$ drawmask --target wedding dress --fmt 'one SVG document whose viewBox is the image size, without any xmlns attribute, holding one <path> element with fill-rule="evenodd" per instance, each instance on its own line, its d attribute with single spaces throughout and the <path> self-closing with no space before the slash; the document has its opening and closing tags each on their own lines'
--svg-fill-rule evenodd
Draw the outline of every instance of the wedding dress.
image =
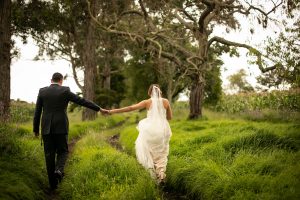
<svg viewBox="0 0 300 200">
<path fill-rule="evenodd" d="M 157 178 L 159 181 L 163 181 L 166 176 L 166 168 L 168 159 L 169 149 L 169 141 L 172 133 L 168 122 L 166 118 L 166 110 L 163 104 L 163 100 L 161 97 L 161 92 L 159 88 L 155 86 L 153 86 L 151 97 L 152 102 L 150 107 L 147 113 L 147 117 L 139 122 L 137 128 L 139 132 L 138 138 L 135 142 L 136 156 L 139 163 L 145 168 L 149 170 L 152 176 Z"/>
</svg>

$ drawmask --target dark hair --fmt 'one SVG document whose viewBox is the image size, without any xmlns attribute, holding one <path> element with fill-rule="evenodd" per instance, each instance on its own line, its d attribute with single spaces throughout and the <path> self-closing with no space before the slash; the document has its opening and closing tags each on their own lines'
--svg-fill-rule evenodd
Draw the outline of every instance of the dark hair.
<svg viewBox="0 0 300 200">
<path fill-rule="evenodd" d="M 151 84 L 149 87 L 148 91 L 148 95 L 151 96 L 152 90 L 154 86 L 158 87 L 160 90 L 160 86 L 157 84 Z"/>
<path fill-rule="evenodd" d="M 58 82 L 62 80 L 63 80 L 63 75 L 60 73 L 57 72 L 53 74 L 52 77 L 52 81 L 54 82 Z"/>
</svg>

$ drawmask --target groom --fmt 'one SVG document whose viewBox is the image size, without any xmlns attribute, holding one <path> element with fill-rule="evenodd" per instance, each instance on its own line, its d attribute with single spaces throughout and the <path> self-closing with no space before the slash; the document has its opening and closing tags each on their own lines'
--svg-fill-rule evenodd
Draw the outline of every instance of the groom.
<svg viewBox="0 0 300 200">
<path fill-rule="evenodd" d="M 40 89 L 37 100 L 36 105 L 33 123 L 33 131 L 35 136 L 39 137 L 39 131 L 41 112 L 42 114 L 41 127 L 41 131 L 42 137 L 44 144 L 44 150 L 47 169 L 48 178 L 50 186 L 52 190 L 56 189 L 58 184 L 62 180 L 64 173 L 64 168 L 68 153 L 68 145 L 67 141 L 69 124 L 67 114 L 67 108 L 69 101 L 73 102 L 80 105 L 91 109 L 95 111 L 99 111 L 103 114 L 107 112 L 101 108 L 93 102 L 86 100 L 78 96 L 71 92 L 69 87 L 62 86 L 63 78 L 62 74 L 58 73 L 54 73 L 51 80 L 52 85 Z"/>
</svg>

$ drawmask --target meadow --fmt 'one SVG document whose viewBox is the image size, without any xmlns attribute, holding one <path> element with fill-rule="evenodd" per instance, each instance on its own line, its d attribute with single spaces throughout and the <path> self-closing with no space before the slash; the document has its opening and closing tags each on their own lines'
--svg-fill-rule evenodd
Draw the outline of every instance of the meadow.
<svg viewBox="0 0 300 200">
<path fill-rule="evenodd" d="M 171 139 L 169 161 L 167 168 L 167 182 L 163 189 L 155 184 L 146 170 L 141 167 L 135 159 L 134 142 L 138 134 L 136 128 L 137 122 L 145 116 L 145 111 L 104 117 L 100 116 L 94 121 L 80 122 L 80 112 L 69 113 L 71 123 L 69 140 L 72 144 L 71 153 L 66 168 L 66 176 L 54 199 L 172 199 L 165 196 L 165 191 L 176 192 L 184 195 L 185 199 L 299 199 L 300 177 L 300 151 L 300 125 L 298 121 L 293 121 L 260 119 L 245 117 L 212 111 L 205 109 L 203 118 L 198 120 L 187 120 L 188 108 L 186 103 L 175 103 L 174 108 L 174 119 L 170 122 L 173 134 Z M 33 138 L 31 131 L 31 120 L 25 122 L 21 120 L 6 126 L 0 125 L 0 152 L 1 156 L 0 199 L 50 199 L 46 194 L 47 183 L 44 160 L 40 140 Z M 119 149 L 112 147 L 108 139 L 115 135 L 119 135 Z"/>
<path fill-rule="evenodd" d="M 169 161 L 167 169 L 167 187 L 171 190 L 176 190 L 186 194 L 191 199 L 298 199 L 300 196 L 299 190 L 300 184 L 299 142 L 300 137 L 299 133 L 300 125 L 292 123 L 282 123 L 256 122 L 244 120 L 230 119 L 212 119 L 208 118 L 204 120 L 188 121 L 178 120 L 171 123 L 171 127 L 173 131 L 173 135 L 171 139 Z M 125 149 L 129 154 L 134 155 L 134 141 L 138 134 L 134 124 L 122 130 L 120 140 Z"/>
</svg>

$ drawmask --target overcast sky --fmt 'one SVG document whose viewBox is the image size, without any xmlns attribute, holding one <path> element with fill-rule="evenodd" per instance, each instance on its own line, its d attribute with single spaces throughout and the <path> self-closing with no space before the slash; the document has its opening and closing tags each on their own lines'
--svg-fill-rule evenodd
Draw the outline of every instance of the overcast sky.
<svg viewBox="0 0 300 200">
<path fill-rule="evenodd" d="M 22 44 L 19 38 L 15 38 L 16 45 L 20 50 L 20 58 L 12 60 L 11 69 L 11 99 L 18 99 L 30 102 L 35 102 L 40 87 L 49 86 L 51 77 L 54 72 L 59 72 L 64 75 L 67 74 L 72 75 L 70 63 L 64 60 L 46 61 L 35 61 L 34 58 L 38 52 L 38 48 L 33 40 L 29 39 L 27 44 Z M 246 18 L 241 18 L 241 31 L 232 31 L 228 33 L 222 28 L 215 29 L 212 35 L 217 35 L 236 42 L 246 43 L 253 45 L 259 49 L 259 45 L 265 40 L 267 36 L 277 36 L 279 28 L 274 25 L 268 26 L 267 31 L 258 26 L 255 27 L 254 34 L 250 35 L 250 26 Z M 228 85 L 227 77 L 232 74 L 237 72 L 240 69 L 245 69 L 248 74 L 247 80 L 255 87 L 256 81 L 255 77 L 261 74 L 257 66 L 248 64 L 246 56 L 247 50 L 239 48 L 240 57 L 230 57 L 227 55 L 223 55 L 222 59 L 224 63 L 222 67 L 222 71 L 223 89 Z M 80 91 L 72 77 L 70 77 L 64 81 L 64 85 L 69 86 L 74 93 Z M 276 29 L 277 34 L 274 33 Z"/>
</svg>

